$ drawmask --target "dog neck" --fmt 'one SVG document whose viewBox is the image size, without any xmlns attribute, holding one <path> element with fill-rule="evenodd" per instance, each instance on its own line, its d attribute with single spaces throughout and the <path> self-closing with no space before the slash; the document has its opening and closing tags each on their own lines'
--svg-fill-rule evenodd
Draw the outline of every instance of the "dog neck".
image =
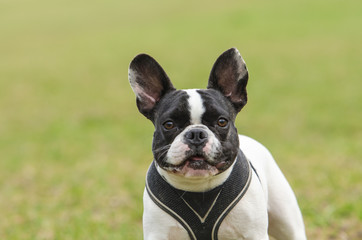
<svg viewBox="0 0 362 240">
<path fill-rule="evenodd" d="M 171 173 L 163 169 L 157 165 L 157 170 L 160 175 L 172 186 L 178 189 L 191 192 L 205 192 L 210 190 L 224 183 L 227 179 L 232 171 L 236 161 L 228 168 L 228 169 L 221 173 L 214 176 L 204 177 L 197 177 L 189 178 Z"/>
</svg>

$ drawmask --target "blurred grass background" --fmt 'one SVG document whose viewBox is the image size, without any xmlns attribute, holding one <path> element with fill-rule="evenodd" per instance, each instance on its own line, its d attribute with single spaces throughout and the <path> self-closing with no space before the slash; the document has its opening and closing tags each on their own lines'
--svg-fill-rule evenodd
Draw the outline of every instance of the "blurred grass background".
<svg viewBox="0 0 362 240">
<path fill-rule="evenodd" d="M 222 51 L 237 46 L 246 61 L 250 74 L 248 89 L 249 102 L 236 121 L 239 132 L 257 139 L 270 149 L 296 193 L 303 213 L 309 239 L 362 239 L 361 165 L 362 153 L 362 85 L 361 81 L 362 69 L 362 2 L 355 0 L 288 1 L 284 0 L 268 1 L 141 1 L 118 1 L 114 0 L 90 1 L 0 0 L 0 239 L 142 239 L 142 197 L 145 173 L 152 159 L 151 146 L 153 127 L 136 109 L 135 98 L 129 86 L 127 76 L 128 64 L 137 53 L 146 52 L 158 60 L 178 88 L 204 88 L 213 63 Z"/>
</svg>

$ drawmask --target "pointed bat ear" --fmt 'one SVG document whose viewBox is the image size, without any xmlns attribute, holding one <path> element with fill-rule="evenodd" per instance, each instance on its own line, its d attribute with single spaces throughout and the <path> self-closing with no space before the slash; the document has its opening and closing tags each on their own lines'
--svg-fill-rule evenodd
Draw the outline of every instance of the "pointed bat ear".
<svg viewBox="0 0 362 240">
<path fill-rule="evenodd" d="M 247 102 L 247 96 L 246 87 L 248 80 L 248 73 L 245 62 L 236 48 L 231 48 L 220 55 L 214 64 L 210 74 L 209 80 L 207 88 L 210 89 L 214 89 L 220 91 L 233 105 L 237 113 L 244 107 Z"/>
<path fill-rule="evenodd" d="M 129 71 L 128 75 L 130 84 L 136 96 L 137 107 L 141 113 L 149 119 L 153 120 L 154 111 L 155 107 L 162 97 L 167 93 L 175 90 L 170 80 L 165 72 L 155 59 L 146 54 L 140 54 L 135 57 L 131 62 L 129 67 Z"/>
</svg>

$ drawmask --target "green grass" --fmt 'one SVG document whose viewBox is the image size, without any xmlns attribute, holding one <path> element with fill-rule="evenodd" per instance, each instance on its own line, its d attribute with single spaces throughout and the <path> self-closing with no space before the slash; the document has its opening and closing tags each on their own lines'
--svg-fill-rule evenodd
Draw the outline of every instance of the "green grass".
<svg viewBox="0 0 362 240">
<path fill-rule="evenodd" d="M 283 0 L 271 1 L 114 1 L 50 1 L 0 0 L 0 213 L 0 239 L 142 239 L 142 197 L 145 173 L 151 160 L 152 124 L 139 114 L 127 78 L 128 64 L 135 55 L 146 51 L 159 61 L 178 88 L 205 88 L 211 66 L 221 52 L 234 46 L 239 49 L 247 63 L 250 74 L 248 89 L 249 102 L 236 121 L 240 132 L 257 139 L 270 149 L 295 191 L 303 213 L 309 239 L 359 239 L 362 234 L 362 192 L 361 183 L 362 163 L 362 94 L 361 1 L 309 1 L 294 2 Z"/>
</svg>

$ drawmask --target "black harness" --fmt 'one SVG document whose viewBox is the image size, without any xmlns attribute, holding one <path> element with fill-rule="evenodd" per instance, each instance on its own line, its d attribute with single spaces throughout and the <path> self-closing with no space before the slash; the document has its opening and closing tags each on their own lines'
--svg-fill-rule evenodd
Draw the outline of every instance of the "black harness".
<svg viewBox="0 0 362 240">
<path fill-rule="evenodd" d="M 225 217 L 244 195 L 250 185 L 252 173 L 252 168 L 249 162 L 240 150 L 232 171 L 227 180 L 221 185 L 207 192 L 189 192 L 180 190 L 173 187 L 163 179 L 156 169 L 155 163 L 152 163 L 148 171 L 146 179 L 146 188 L 149 195 L 155 204 L 174 218 L 186 229 L 189 235 L 192 240 L 218 240 L 218 231 L 220 226 Z"/>
</svg>

